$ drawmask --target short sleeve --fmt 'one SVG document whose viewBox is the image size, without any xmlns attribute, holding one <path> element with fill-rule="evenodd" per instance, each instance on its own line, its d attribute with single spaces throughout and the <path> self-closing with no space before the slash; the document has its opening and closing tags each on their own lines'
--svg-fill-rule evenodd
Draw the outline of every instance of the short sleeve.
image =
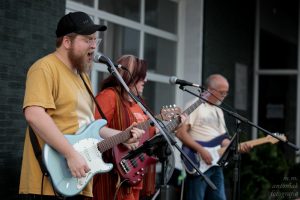
<svg viewBox="0 0 300 200">
<path fill-rule="evenodd" d="M 115 109 L 116 99 L 116 95 L 114 91 L 110 89 L 106 89 L 102 91 L 96 96 L 96 100 L 105 116 L 107 120 L 108 124 L 113 118 L 114 113 Z M 95 119 L 97 119 L 102 118 L 97 108 L 96 107 L 95 114 Z"/>
<path fill-rule="evenodd" d="M 40 106 L 44 108 L 48 109 L 50 108 L 55 109 L 54 96 L 53 98 L 54 84 L 55 86 L 54 81 L 55 81 L 53 75 L 50 70 L 41 63 L 37 63 L 32 66 L 29 71 L 27 75 L 25 94 L 23 105 L 23 110 L 25 107 L 32 106 Z"/>
</svg>

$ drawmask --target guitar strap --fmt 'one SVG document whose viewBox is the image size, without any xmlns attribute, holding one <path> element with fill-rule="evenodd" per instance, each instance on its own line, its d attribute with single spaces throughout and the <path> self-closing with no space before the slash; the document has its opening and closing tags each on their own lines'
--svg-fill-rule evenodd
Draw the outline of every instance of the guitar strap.
<svg viewBox="0 0 300 200">
<path fill-rule="evenodd" d="M 44 178 L 45 176 L 48 177 L 53 189 L 55 195 L 57 199 L 61 199 L 61 200 L 65 199 L 63 196 L 56 191 L 53 185 L 48 171 L 42 159 L 42 152 L 41 147 L 36 136 L 36 135 L 31 127 L 31 126 L 28 127 L 29 131 L 29 134 L 31 142 L 34 152 L 36 158 L 38 162 L 43 175 L 42 178 L 41 195 L 43 195 L 43 188 Z"/>
<path fill-rule="evenodd" d="M 81 73 L 79 73 L 80 76 L 83 81 L 84 84 L 89 94 L 94 101 L 96 105 L 97 109 L 100 114 L 102 118 L 103 119 L 107 120 L 107 119 L 104 114 L 95 98 L 91 90 L 85 81 Z"/>
<path fill-rule="evenodd" d="M 44 176 L 48 177 L 49 175 L 48 171 L 45 166 L 42 160 L 42 153 L 40 145 L 36 136 L 31 127 L 30 125 L 29 127 L 29 133 L 31 142 L 36 158 L 37 159 L 40 166 L 41 172 L 42 170 L 43 176 Z"/>
</svg>

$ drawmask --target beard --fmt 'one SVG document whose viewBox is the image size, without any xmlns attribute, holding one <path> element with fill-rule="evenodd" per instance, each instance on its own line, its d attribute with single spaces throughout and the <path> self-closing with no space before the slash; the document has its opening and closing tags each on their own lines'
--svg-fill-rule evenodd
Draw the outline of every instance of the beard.
<svg viewBox="0 0 300 200">
<path fill-rule="evenodd" d="M 221 102 L 223 101 L 217 100 L 215 104 L 219 106 L 223 103 Z"/>
<path fill-rule="evenodd" d="M 76 55 L 75 50 L 74 52 L 74 48 L 71 48 L 70 52 L 69 50 L 68 53 L 68 57 L 71 63 L 71 64 L 79 73 L 84 72 L 88 72 L 90 70 L 92 63 L 89 63 L 85 62 L 85 56 L 83 53 L 80 57 L 80 55 Z"/>
</svg>

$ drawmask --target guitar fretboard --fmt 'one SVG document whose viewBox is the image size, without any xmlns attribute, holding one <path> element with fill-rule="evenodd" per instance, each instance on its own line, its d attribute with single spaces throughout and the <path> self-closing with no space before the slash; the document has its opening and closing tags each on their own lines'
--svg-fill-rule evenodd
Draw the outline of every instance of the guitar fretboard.
<svg viewBox="0 0 300 200">
<path fill-rule="evenodd" d="M 131 132 L 130 134 L 131 129 L 127 129 L 122 132 L 113 136 L 109 137 L 102 141 L 97 144 L 98 146 L 99 151 L 102 153 L 110 149 L 114 146 L 126 141 L 127 140 L 131 137 Z M 151 122 L 152 121 L 148 120 L 137 124 L 136 127 L 140 129 L 142 129 L 146 131 L 151 126 Z"/>
<path fill-rule="evenodd" d="M 252 146 L 253 147 L 263 144 L 270 142 L 270 138 L 269 140 L 268 137 L 264 137 L 262 138 L 257 139 L 253 140 L 252 140 L 245 142 L 242 143 L 247 143 L 247 144 Z"/>
<path fill-rule="evenodd" d="M 168 131 L 174 131 L 176 127 L 180 124 L 181 120 L 180 122 L 180 116 L 178 116 L 176 117 L 167 124 L 166 127 Z M 198 100 L 186 109 L 183 113 L 184 113 L 188 115 L 192 112 L 199 106 L 203 103 L 203 100 L 200 99 Z"/>
</svg>

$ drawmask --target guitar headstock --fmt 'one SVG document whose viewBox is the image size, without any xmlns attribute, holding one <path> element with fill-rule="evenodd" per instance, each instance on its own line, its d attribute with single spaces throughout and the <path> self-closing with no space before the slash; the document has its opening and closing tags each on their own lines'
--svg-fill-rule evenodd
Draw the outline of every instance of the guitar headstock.
<svg viewBox="0 0 300 200">
<path fill-rule="evenodd" d="M 267 141 L 273 144 L 277 143 L 278 141 L 279 143 L 279 140 L 275 138 L 270 135 L 266 136 Z M 286 137 L 284 134 L 276 133 L 274 133 L 274 135 L 283 140 L 286 141 L 287 138 Z"/>
<path fill-rule="evenodd" d="M 164 106 L 161 110 L 160 115 L 161 113 L 162 120 L 167 121 L 174 119 L 175 117 L 180 115 L 181 113 L 181 109 L 175 105 L 171 105 L 169 106 Z"/>
</svg>

